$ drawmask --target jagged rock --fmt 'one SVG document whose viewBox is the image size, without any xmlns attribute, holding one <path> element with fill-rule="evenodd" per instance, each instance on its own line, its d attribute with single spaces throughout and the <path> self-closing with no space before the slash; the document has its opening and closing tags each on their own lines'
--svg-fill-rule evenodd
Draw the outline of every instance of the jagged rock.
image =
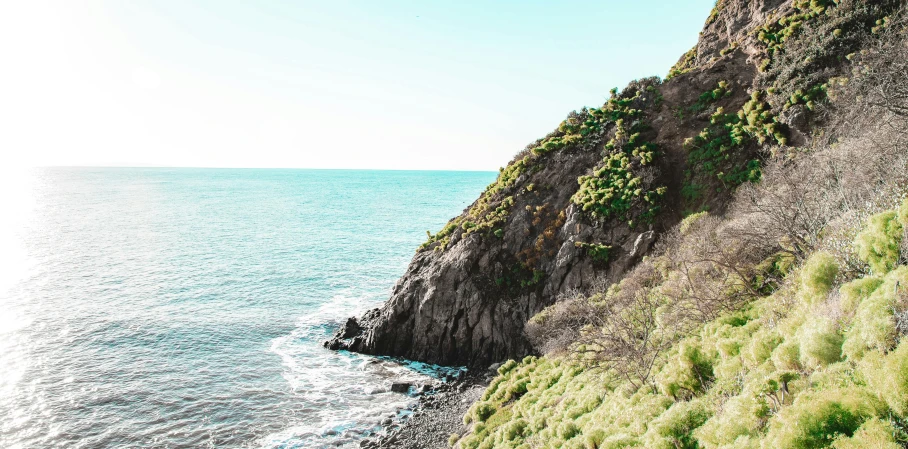
<svg viewBox="0 0 908 449">
<path fill-rule="evenodd" d="M 783 110 L 779 117 L 782 122 L 788 125 L 792 128 L 802 130 L 806 128 L 808 124 L 807 109 L 805 105 L 796 104 L 785 110 Z"/>
<path fill-rule="evenodd" d="M 357 319 L 353 317 L 349 317 L 345 325 L 342 330 L 343 331 L 342 338 L 346 339 L 355 337 L 362 333 L 362 328 L 359 324 Z"/>
<path fill-rule="evenodd" d="M 502 365 L 502 363 L 498 362 L 500 363 L 495 363 L 489 366 L 488 369 L 489 371 L 496 372 Z"/>
<path fill-rule="evenodd" d="M 379 309 L 372 309 L 364 314 L 359 320 L 354 317 L 348 318 L 343 327 L 338 330 L 332 338 L 324 342 L 323 346 L 331 350 L 347 349 L 353 351 L 358 351 L 363 344 L 363 334 L 366 328 L 370 327 L 379 316 Z"/>
<path fill-rule="evenodd" d="M 401 393 L 408 393 L 410 388 L 414 384 L 407 382 L 393 382 L 390 388 L 392 392 Z"/>
</svg>

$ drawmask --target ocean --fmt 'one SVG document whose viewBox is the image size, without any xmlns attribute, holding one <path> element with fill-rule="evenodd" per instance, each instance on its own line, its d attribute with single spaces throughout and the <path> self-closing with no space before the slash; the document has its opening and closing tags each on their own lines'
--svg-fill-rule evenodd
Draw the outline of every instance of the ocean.
<svg viewBox="0 0 908 449">
<path fill-rule="evenodd" d="M 357 447 L 357 441 L 414 401 L 413 397 L 389 391 L 390 382 L 402 379 L 424 384 L 447 372 L 444 368 L 328 351 L 320 345 L 346 318 L 383 303 L 422 241 L 469 205 L 496 176 L 493 172 L 366 171 L 342 170 L 98 168 L 40 168 L 5 183 L 0 300 L 0 448 L 294 448 Z"/>
</svg>

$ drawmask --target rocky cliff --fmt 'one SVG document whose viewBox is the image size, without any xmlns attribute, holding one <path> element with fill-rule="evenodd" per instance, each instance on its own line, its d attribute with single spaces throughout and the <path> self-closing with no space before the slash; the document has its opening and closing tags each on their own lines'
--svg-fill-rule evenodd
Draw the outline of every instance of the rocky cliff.
<svg viewBox="0 0 908 449">
<path fill-rule="evenodd" d="M 478 366 L 534 353 L 523 331 L 527 320 L 560 298 L 616 281 L 645 255 L 660 235 L 689 213 L 705 210 L 720 213 L 737 185 L 760 179 L 760 149 L 808 140 L 816 124 L 824 119 L 812 106 L 826 91 L 822 80 L 832 79 L 856 44 L 849 41 L 852 31 L 865 29 L 898 2 L 771 0 L 719 0 L 694 48 L 681 58 L 665 79 L 649 78 L 634 81 L 622 91 L 615 90 L 604 106 L 572 112 L 556 130 L 521 151 L 480 198 L 419 249 L 385 305 L 347 323 L 325 346 L 365 353 L 394 356 L 440 364 Z M 816 22 L 809 36 L 795 39 L 808 24 Z"/>
</svg>

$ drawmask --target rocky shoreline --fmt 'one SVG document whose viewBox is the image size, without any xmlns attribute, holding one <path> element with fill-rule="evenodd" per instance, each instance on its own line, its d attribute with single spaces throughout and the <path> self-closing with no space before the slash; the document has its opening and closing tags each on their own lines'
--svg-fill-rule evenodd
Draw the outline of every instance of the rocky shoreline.
<svg viewBox="0 0 908 449">
<path fill-rule="evenodd" d="M 471 405 L 481 397 L 492 377 L 491 373 L 480 370 L 474 370 L 456 378 L 442 383 L 422 393 L 417 403 L 412 406 L 409 417 L 401 421 L 383 423 L 384 429 L 374 436 L 361 441 L 359 447 L 366 449 L 443 449 L 449 447 L 448 441 L 452 433 L 461 435 L 466 431 L 462 418 Z"/>
</svg>

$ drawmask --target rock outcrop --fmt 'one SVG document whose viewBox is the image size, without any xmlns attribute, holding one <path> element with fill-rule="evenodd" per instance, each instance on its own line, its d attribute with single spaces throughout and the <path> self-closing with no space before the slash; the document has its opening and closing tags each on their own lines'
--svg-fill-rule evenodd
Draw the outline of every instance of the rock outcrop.
<svg viewBox="0 0 908 449">
<path fill-rule="evenodd" d="M 768 134 L 783 144 L 790 128 L 802 129 L 810 118 L 801 106 L 776 119 L 783 106 L 767 96 L 759 68 L 766 65 L 767 49 L 756 31 L 772 17 L 788 14 L 795 8 L 791 0 L 719 1 L 701 34 L 698 44 L 678 61 L 665 81 L 653 78 L 633 82 L 602 107 L 572 112 L 556 131 L 526 147 L 501 173 L 498 180 L 469 208 L 420 248 L 384 306 L 344 325 L 325 347 L 452 365 L 482 366 L 535 352 L 523 332 L 527 320 L 562 297 L 616 281 L 654 246 L 662 233 L 677 223 L 686 213 L 699 210 L 721 211 L 737 184 L 747 179 L 727 175 L 753 163 Z M 710 171 L 690 166 L 692 139 L 721 139 L 706 131 L 724 132 L 714 117 L 724 111 L 730 115 L 719 117 L 754 133 L 711 162 Z M 608 179 L 585 187 L 582 177 Z M 747 115 L 759 111 L 756 119 Z"/>
</svg>

